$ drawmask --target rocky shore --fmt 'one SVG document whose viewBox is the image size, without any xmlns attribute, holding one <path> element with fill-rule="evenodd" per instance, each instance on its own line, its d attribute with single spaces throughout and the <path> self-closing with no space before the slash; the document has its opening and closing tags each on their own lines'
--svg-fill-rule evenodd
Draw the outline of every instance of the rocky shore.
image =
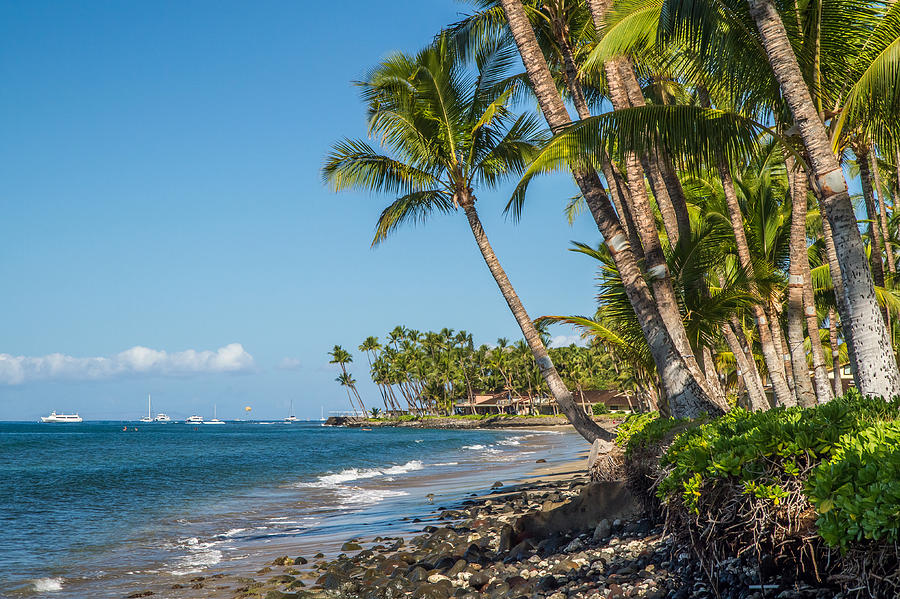
<svg viewBox="0 0 900 599">
<path fill-rule="evenodd" d="M 661 526 L 641 516 L 632 497 L 620 483 L 592 483 L 579 476 L 561 481 L 539 481 L 508 487 L 498 481 L 490 493 L 465 500 L 460 506 L 437 506 L 430 518 L 413 521 L 422 525 L 421 533 L 410 537 L 353 538 L 344 543 L 338 556 L 283 556 L 258 571 L 253 578 L 194 577 L 178 596 L 244 599 L 290 599 L 336 597 L 375 599 L 528 598 L 562 599 L 591 597 L 664 599 L 734 598 L 821 599 L 839 596 L 836 589 L 810 586 L 786 574 L 770 572 L 766 580 L 760 580 L 757 559 L 723 563 L 711 577 L 701 571 L 690 553 L 677 546 Z M 137 592 L 132 597 L 148 596 Z"/>
</svg>

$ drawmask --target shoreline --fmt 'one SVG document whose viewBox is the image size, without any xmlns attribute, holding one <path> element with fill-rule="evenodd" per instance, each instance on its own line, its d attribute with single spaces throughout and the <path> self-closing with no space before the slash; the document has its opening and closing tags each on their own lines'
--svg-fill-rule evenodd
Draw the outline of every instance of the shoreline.
<svg viewBox="0 0 900 599">
<path fill-rule="evenodd" d="M 329 597 L 401 599 L 500 598 L 576 599 L 589 597 L 662 599 L 763 598 L 807 599 L 837 596 L 832 588 L 809 586 L 785 576 L 784 580 L 760 580 L 752 563 L 735 559 L 723 564 L 713 586 L 696 560 L 657 523 L 644 516 L 622 482 L 590 483 L 585 460 L 590 447 L 572 432 L 561 438 L 557 434 L 521 437 L 520 461 L 490 475 L 519 470 L 520 474 L 492 484 L 482 475 L 478 484 L 469 475 L 467 487 L 429 499 L 427 506 L 406 501 L 389 508 L 385 522 L 359 521 L 353 529 L 341 528 L 328 538 L 286 538 L 265 550 L 248 553 L 239 568 L 222 563 L 176 580 L 161 577 L 120 597 L 126 598 L 153 597 L 172 599 L 322 599 Z M 404 483 L 404 489 L 422 494 L 442 479 Z"/>
<path fill-rule="evenodd" d="M 335 426 L 349 428 L 405 428 L 428 429 L 509 429 L 556 427 L 574 431 L 574 427 L 569 423 L 565 416 L 524 416 L 495 415 L 482 418 L 450 417 L 427 417 L 410 420 L 339 417 L 329 417 L 324 426 Z M 600 426 L 611 430 L 627 416 L 615 414 L 592 418 Z"/>
</svg>

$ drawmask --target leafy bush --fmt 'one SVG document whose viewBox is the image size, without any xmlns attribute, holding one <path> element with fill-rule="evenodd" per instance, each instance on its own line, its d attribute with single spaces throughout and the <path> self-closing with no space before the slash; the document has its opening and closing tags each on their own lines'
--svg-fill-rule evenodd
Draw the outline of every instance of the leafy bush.
<svg viewBox="0 0 900 599">
<path fill-rule="evenodd" d="M 819 533 L 828 544 L 846 549 L 849 543 L 855 541 L 872 540 L 896 543 L 900 532 L 900 421 L 877 423 L 855 434 L 844 435 L 834 451 L 830 460 L 821 464 L 811 472 L 806 489 L 809 499 L 819 514 L 817 521 Z"/>
<path fill-rule="evenodd" d="M 699 514 L 698 502 L 705 489 L 723 481 L 737 482 L 743 494 L 770 501 L 776 507 L 787 495 L 786 482 L 811 476 L 807 491 L 811 502 L 820 509 L 820 523 L 825 526 L 823 536 L 828 543 L 835 545 L 863 538 L 896 539 L 900 521 L 897 505 L 900 500 L 900 456 L 895 450 L 900 434 L 894 423 L 888 425 L 882 421 L 894 420 L 900 413 L 900 398 L 888 403 L 878 398 L 860 398 L 858 393 L 852 392 L 827 404 L 811 408 L 779 408 L 763 412 L 751 412 L 738 408 L 713 421 L 698 426 L 679 434 L 661 460 L 661 466 L 671 470 L 656 491 L 663 501 L 679 497 L 686 509 Z M 875 466 L 883 461 L 885 474 Z M 643 435 L 651 434 L 645 424 Z M 885 494 L 884 501 L 875 495 Z"/>
<path fill-rule="evenodd" d="M 611 413 L 609 408 L 605 403 L 599 402 L 592 405 L 592 414 L 596 416 Z"/>
<path fill-rule="evenodd" d="M 659 413 L 655 411 L 641 414 L 633 414 L 629 416 L 616 427 L 616 444 L 622 448 L 627 448 L 629 441 L 633 435 L 643 430 L 650 422 L 659 418 Z"/>
</svg>

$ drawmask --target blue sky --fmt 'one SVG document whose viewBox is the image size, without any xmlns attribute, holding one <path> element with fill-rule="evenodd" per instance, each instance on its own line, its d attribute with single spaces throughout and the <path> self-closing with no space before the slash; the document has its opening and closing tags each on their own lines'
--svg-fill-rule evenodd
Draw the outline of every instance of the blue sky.
<svg viewBox="0 0 900 599">
<path fill-rule="evenodd" d="M 1 353 L 26 370 L 0 374 L 0 420 L 33 419 L 52 410 L 77 410 L 87 418 L 137 418 L 145 408 L 146 393 L 153 392 L 155 408 L 181 418 L 192 413 L 238 418 L 249 404 L 256 418 L 284 417 L 292 399 L 299 417 L 345 408 L 346 402 L 325 353 L 335 343 L 354 348 L 367 334 L 382 335 L 398 323 L 420 329 L 465 328 L 483 343 L 519 333 L 478 252 L 462 215 L 436 218 L 425 227 L 404 229 L 376 250 L 369 249 L 374 222 L 388 198 L 327 192 L 318 171 L 331 142 L 365 133 L 363 107 L 350 83 L 391 50 L 417 50 L 443 25 L 456 20 L 467 6 L 455 2 L 339 3 L 255 2 L 60 3 L 36 0 L 0 5 L 0 206 Z M 534 184 L 524 221 L 515 226 L 500 215 L 507 190 L 480 194 L 485 228 L 531 314 L 589 313 L 593 306 L 593 268 L 589 261 L 566 250 L 571 239 L 595 243 L 599 236 L 588 217 L 569 228 L 561 209 L 575 189 L 560 177 Z M 360 355 L 355 377 L 367 380 Z M 362 387 L 372 404 L 378 397 L 371 386 Z"/>
</svg>

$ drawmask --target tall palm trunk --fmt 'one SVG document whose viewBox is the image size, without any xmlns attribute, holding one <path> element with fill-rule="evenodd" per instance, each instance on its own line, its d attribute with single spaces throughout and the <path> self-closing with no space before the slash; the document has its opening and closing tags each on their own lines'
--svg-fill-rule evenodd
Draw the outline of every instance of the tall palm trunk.
<svg viewBox="0 0 900 599">
<path fill-rule="evenodd" d="M 722 327 L 724 337 L 735 358 L 738 374 L 743 381 L 748 397 L 751 410 L 767 410 L 769 406 L 752 354 L 749 357 L 729 322 Z"/>
<path fill-rule="evenodd" d="M 684 357 L 677 350 L 657 310 L 628 241 L 596 172 L 576 170 L 573 175 L 582 192 L 601 233 L 604 237 L 617 268 L 627 295 L 636 314 L 656 365 L 673 414 L 679 417 L 694 417 L 703 412 L 718 414 L 724 410 L 712 402 L 702 379 L 698 380 L 689 370 Z M 519 0 L 500 0 L 511 31 L 542 111 L 552 130 L 559 131 L 571 123 L 570 117 L 553 81 L 546 62 L 524 10 Z"/>
<path fill-rule="evenodd" d="M 884 288 L 885 282 L 882 247 L 884 237 L 882 231 L 878 211 L 876 207 L 872 182 L 872 177 L 869 165 L 869 149 L 863 146 L 857 148 L 857 162 L 860 169 L 860 177 L 867 217 L 869 221 L 868 230 L 871 246 L 871 260 L 874 284 Z"/>
<path fill-rule="evenodd" d="M 804 239 L 802 255 L 797 257 L 798 275 L 803 278 L 803 303 L 808 335 L 810 342 L 814 376 L 816 398 L 819 403 L 829 402 L 834 396 L 829 383 L 823 348 L 819 332 L 819 321 L 815 303 L 808 257 L 808 252 L 805 241 L 805 223 L 804 226 Z M 792 178 L 792 200 L 796 206 L 802 204 L 804 223 L 806 219 L 806 208 L 808 200 L 808 186 L 806 172 L 801 168 L 793 171 Z M 792 253 L 791 265 L 793 268 L 794 260 Z"/>
<path fill-rule="evenodd" d="M 765 311 L 761 305 L 753 304 L 752 311 L 758 330 L 763 356 L 773 388 L 774 397 L 777 405 L 793 405 L 793 396 L 788 384 L 782 356 L 776 346 Z M 752 261 L 744 227 L 743 216 L 728 165 L 720 164 L 719 172 L 722 183 L 731 225 L 735 239 L 739 261 L 742 267 L 749 273 L 753 272 Z M 756 291 L 754 284 L 751 291 Z"/>
<path fill-rule="evenodd" d="M 690 233 L 690 222 L 685 199 L 681 184 L 667 155 L 654 145 L 652 155 L 642 157 L 642 163 L 657 202 L 666 232 L 673 246 L 680 238 Z M 637 107 L 646 105 L 643 94 L 634 72 L 631 60 L 625 57 L 619 57 L 607 61 L 604 68 L 608 84 L 621 89 L 625 94 L 625 101 L 613 102 L 614 108 L 619 109 L 631 106 Z M 588 4 L 596 32 L 601 33 L 604 17 L 612 4 L 612 0 L 590 0 Z"/>
<path fill-rule="evenodd" d="M 822 218 L 823 230 L 823 236 L 835 297 L 835 301 L 837 308 L 837 312 L 842 322 L 844 318 L 849 318 L 845 297 L 843 290 L 843 278 L 838 260 L 830 223 L 827 218 Z M 852 339 L 845 335 L 845 341 L 848 350 L 849 364 L 855 381 L 857 377 L 856 354 L 853 347 Z M 824 211 L 819 197 L 820 212 Z M 843 393 L 839 390 L 838 395 Z"/>
<path fill-rule="evenodd" d="M 609 187 L 609 195 L 614 205 L 621 222 L 628 235 L 629 241 L 639 261 L 644 259 L 643 250 L 639 240 L 633 217 L 634 210 L 630 194 L 630 187 L 617 172 L 615 166 L 604 152 L 601 163 L 601 169 Z M 563 59 L 565 79 L 573 104 L 580 119 L 586 119 L 592 115 L 584 95 L 582 87 L 578 81 L 578 73 L 573 53 L 567 36 L 567 32 L 558 27 L 556 33 L 557 38 Z"/>
<path fill-rule="evenodd" d="M 807 190 L 803 175 L 795 176 L 793 169 L 789 167 L 789 175 L 791 179 L 791 195 L 792 203 L 790 237 L 789 243 L 790 249 L 787 326 L 789 351 L 794 377 L 795 393 L 799 404 L 804 407 L 816 405 L 816 396 L 812 388 L 804 342 L 803 326 L 804 322 L 804 291 L 808 282 L 804 275 L 803 264 L 809 270 L 806 238 Z M 817 328 L 809 328 L 810 339 L 817 334 Z"/>
<path fill-rule="evenodd" d="M 875 152 L 870 152 L 871 166 L 871 173 L 873 177 L 875 191 L 877 196 L 881 228 L 882 239 L 888 267 L 888 271 L 892 274 L 896 274 L 896 264 L 892 248 L 890 242 L 890 233 L 883 188 L 877 156 Z"/>
<path fill-rule="evenodd" d="M 576 404 L 570 392 L 556 370 L 536 328 L 526 311 L 495 254 L 484 231 L 475 207 L 475 198 L 469 193 L 457 194 L 459 203 L 463 208 L 480 251 L 503 296 L 516 320 L 530 349 L 541 374 L 555 400 L 575 428 L 587 441 L 592 443 L 596 440 L 611 441 L 614 436 L 591 420 Z"/>
<path fill-rule="evenodd" d="M 659 237 L 644 180 L 644 167 L 634 152 L 626 152 L 626 164 L 632 213 L 644 250 L 646 271 L 650 275 L 653 292 L 660 315 L 678 351 L 683 357 L 693 376 L 699 380 L 706 379 L 708 392 L 712 400 L 724 410 L 729 409 L 717 380 L 710 380 L 700 367 L 686 333 L 669 271 Z M 630 97 L 621 72 L 615 61 L 608 61 L 604 66 L 613 107 L 617 110 L 636 105 Z M 670 198 L 667 194 L 664 201 L 657 195 L 657 203 L 662 210 L 667 203 L 672 216 L 666 231 L 673 243 L 677 241 L 679 235 L 690 236 L 689 222 L 684 223 L 677 219 L 671 206 Z M 625 69 L 633 76 L 629 60 Z M 658 184 L 657 188 L 666 187 Z"/>
<path fill-rule="evenodd" d="M 831 148 L 829 137 L 817 112 L 781 18 L 771 0 L 748 0 L 750 13 L 756 24 L 775 76 L 801 135 L 832 231 L 842 275 L 848 318 L 842 320 L 845 338 L 851 338 L 857 362 L 856 383 L 861 393 L 889 397 L 900 393 L 900 371 L 894 358 L 886 326 L 879 311 L 872 279 L 842 170 Z"/>
<path fill-rule="evenodd" d="M 835 396 L 839 396 L 843 395 L 843 386 L 841 382 L 841 370 L 839 353 L 839 349 L 836 318 L 837 320 L 837 315 L 834 309 L 830 307 L 829 312 L 829 342 L 832 355 L 833 373 L 833 384 Z"/>
</svg>

